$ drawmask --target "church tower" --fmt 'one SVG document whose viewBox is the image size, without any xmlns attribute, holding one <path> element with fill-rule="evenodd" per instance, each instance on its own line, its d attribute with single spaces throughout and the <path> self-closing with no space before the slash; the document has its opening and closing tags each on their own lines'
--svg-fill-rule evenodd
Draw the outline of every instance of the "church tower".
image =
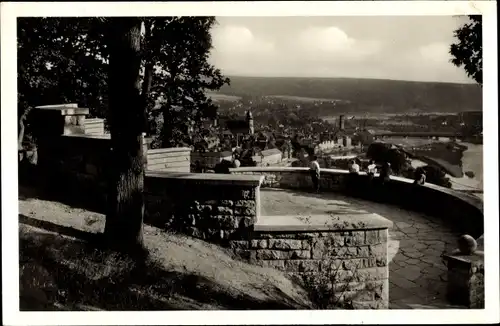
<svg viewBox="0 0 500 326">
<path fill-rule="evenodd" d="M 254 123 L 253 116 L 251 112 L 251 110 L 248 110 L 246 115 L 246 119 L 249 127 L 249 134 L 253 135 L 254 133 Z"/>
</svg>

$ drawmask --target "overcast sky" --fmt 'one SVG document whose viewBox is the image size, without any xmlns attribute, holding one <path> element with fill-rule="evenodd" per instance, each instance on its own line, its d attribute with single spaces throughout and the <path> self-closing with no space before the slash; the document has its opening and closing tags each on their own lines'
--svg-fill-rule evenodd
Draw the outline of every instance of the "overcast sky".
<svg viewBox="0 0 500 326">
<path fill-rule="evenodd" d="M 446 16 L 397 16 L 331 17 L 217 17 L 218 24 L 212 31 L 214 49 L 212 50 L 211 61 L 227 75 L 256 76 L 340 77 L 374 78 L 425 81 L 454 82 L 472 82 L 461 69 L 450 64 L 449 46 L 454 41 L 453 31 L 465 21 L 466 17 Z"/>
</svg>

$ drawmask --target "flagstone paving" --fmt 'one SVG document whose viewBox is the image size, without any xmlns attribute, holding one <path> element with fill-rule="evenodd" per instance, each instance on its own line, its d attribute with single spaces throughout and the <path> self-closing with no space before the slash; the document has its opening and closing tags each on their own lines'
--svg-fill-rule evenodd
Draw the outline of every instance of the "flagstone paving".
<svg viewBox="0 0 500 326">
<path fill-rule="evenodd" d="M 366 211 L 378 214 L 392 221 L 394 226 L 389 231 L 389 278 L 390 286 L 389 291 L 390 309 L 418 309 L 457 308 L 448 304 L 445 298 L 447 269 L 441 258 L 442 253 L 454 248 L 459 234 L 453 232 L 438 219 L 396 207 L 347 197 L 336 194 L 315 194 L 277 189 L 261 189 L 261 215 L 311 214 L 323 214 L 333 211 L 341 211 L 347 213 Z"/>
</svg>

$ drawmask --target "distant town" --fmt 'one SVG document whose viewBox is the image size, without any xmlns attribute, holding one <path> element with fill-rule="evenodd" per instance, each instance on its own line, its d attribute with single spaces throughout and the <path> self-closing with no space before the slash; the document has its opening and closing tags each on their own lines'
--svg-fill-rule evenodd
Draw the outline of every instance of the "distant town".
<svg viewBox="0 0 500 326">
<path fill-rule="evenodd" d="M 320 159 L 321 165 L 326 168 L 344 168 L 346 159 L 358 158 L 365 159 L 369 147 L 374 143 L 385 143 L 397 148 L 408 157 L 436 165 L 451 175 L 463 175 L 459 168 L 461 164 L 460 159 L 451 159 L 449 153 L 454 147 L 450 145 L 465 142 L 482 144 L 482 111 L 451 113 L 369 114 L 365 115 L 344 113 L 337 116 L 320 117 L 311 115 L 312 107 L 316 109 L 323 106 L 335 107 L 337 102 L 320 99 L 306 103 L 302 100 L 265 97 L 259 100 L 255 98 L 248 100 L 215 94 L 214 98 L 220 108 L 216 116 L 203 121 L 202 131 L 192 138 L 191 144 L 184 144 L 192 149 L 191 160 L 192 171 L 212 172 L 216 165 L 224 161 L 232 161 L 236 155 L 242 166 L 307 166 L 307 155 L 316 154 Z M 459 145 L 458 150 L 464 151 L 466 147 Z"/>
</svg>

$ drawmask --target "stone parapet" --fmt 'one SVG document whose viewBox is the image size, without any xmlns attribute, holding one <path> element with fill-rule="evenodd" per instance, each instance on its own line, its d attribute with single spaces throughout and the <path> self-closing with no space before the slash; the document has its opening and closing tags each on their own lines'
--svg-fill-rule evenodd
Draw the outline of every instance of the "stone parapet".
<svg viewBox="0 0 500 326">
<path fill-rule="evenodd" d="M 148 171 L 146 175 L 145 184 L 145 191 L 146 207 L 145 218 L 148 223 L 167 229 L 179 231 L 195 237 L 223 244 L 234 238 L 240 239 L 247 237 L 253 225 L 257 222 L 259 214 L 259 188 L 263 178 L 259 176 L 238 176 L 215 174 L 178 173 L 156 172 Z"/>
<path fill-rule="evenodd" d="M 86 116 L 89 112 L 89 109 L 85 108 L 80 108 L 75 104 L 62 104 L 60 105 L 49 105 L 36 107 L 30 114 L 30 120 L 32 124 L 34 135 L 38 138 L 49 136 L 53 136 L 77 134 L 85 134 L 85 120 Z"/>
<path fill-rule="evenodd" d="M 249 239 L 229 241 L 235 255 L 257 265 L 281 270 L 300 283 L 308 290 L 316 304 L 321 308 L 332 308 L 339 307 L 359 309 L 381 309 L 388 308 L 389 298 L 387 242 L 388 228 L 393 224 L 384 218 L 375 214 L 360 214 L 356 215 L 345 214 L 338 216 L 327 215 L 299 216 L 262 216 L 257 222 Z"/>
<path fill-rule="evenodd" d="M 382 186 L 375 181 L 371 181 L 363 171 L 355 178 L 345 170 L 329 169 L 321 169 L 320 188 L 322 192 L 334 192 L 341 193 L 351 196 L 373 201 L 396 205 L 411 210 L 421 212 L 442 220 L 459 232 L 472 235 L 476 239 L 484 233 L 484 226 L 483 203 L 481 199 L 471 195 L 454 190 L 430 184 L 419 186 L 414 185 L 413 181 L 405 178 L 392 176 L 390 182 Z M 313 187 L 308 168 L 286 167 L 245 167 L 229 169 L 232 174 L 255 175 L 264 175 L 262 187 L 309 190 Z"/>
<path fill-rule="evenodd" d="M 85 134 L 90 135 L 100 135 L 104 134 L 105 130 L 104 125 L 104 119 L 94 118 L 90 119 L 86 118 L 84 124 Z"/>
<path fill-rule="evenodd" d="M 190 160 L 191 148 L 161 148 L 157 149 L 148 149 L 146 157 L 148 165 L 147 166 L 149 171 L 177 172 L 190 172 L 190 168 L 191 164 Z"/>
</svg>

